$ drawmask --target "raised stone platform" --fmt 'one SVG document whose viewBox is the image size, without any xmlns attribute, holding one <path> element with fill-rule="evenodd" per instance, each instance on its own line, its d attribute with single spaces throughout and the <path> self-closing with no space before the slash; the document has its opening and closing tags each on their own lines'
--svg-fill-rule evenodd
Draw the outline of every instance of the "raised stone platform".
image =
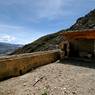
<svg viewBox="0 0 95 95">
<path fill-rule="evenodd" d="M 34 68 L 47 64 L 57 61 L 59 58 L 60 60 L 60 50 L 50 50 L 52 51 L 38 52 L 32 53 L 22 54 L 9 56 L 5 56 L 0 58 L 0 80 L 4 80 L 4 79 L 17 76 L 21 75 L 33 69 Z"/>
</svg>

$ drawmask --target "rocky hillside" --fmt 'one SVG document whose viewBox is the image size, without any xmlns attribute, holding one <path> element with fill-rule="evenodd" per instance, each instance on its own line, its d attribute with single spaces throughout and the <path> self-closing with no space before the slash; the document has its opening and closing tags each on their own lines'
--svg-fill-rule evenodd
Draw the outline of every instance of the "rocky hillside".
<svg viewBox="0 0 95 95">
<path fill-rule="evenodd" d="M 15 54 L 28 53 L 39 51 L 50 50 L 58 48 L 58 44 L 60 41 L 60 35 L 59 37 L 60 33 L 61 32 L 65 31 L 66 30 L 61 30 L 61 31 L 53 34 L 47 35 L 43 37 L 40 38 L 32 43 L 28 44 L 23 47 L 18 49 L 11 54 Z M 73 25 L 68 29 L 65 29 L 68 30 L 75 30 L 86 29 L 90 29 L 95 28 L 95 9 L 93 10 L 83 17 L 81 17 L 77 20 L 75 24 Z"/>
<path fill-rule="evenodd" d="M 47 35 L 40 38 L 32 43 L 28 44 L 23 47 L 18 49 L 12 53 L 11 52 L 11 56 L 13 54 L 15 54 L 28 53 L 40 51 L 51 50 L 59 48 L 58 47 L 58 45 L 60 41 L 59 33 L 60 34 L 59 32 L 56 33 Z"/>
<path fill-rule="evenodd" d="M 83 17 L 81 17 L 77 20 L 75 24 L 70 27 L 69 30 L 75 30 L 86 29 L 95 28 L 95 9 L 93 10 L 89 13 Z"/>
</svg>

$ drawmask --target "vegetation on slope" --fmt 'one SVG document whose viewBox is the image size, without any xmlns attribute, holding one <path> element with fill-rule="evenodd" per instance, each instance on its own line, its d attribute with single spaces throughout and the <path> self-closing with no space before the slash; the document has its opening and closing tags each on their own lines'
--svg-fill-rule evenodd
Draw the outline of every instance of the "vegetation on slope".
<svg viewBox="0 0 95 95">
<path fill-rule="evenodd" d="M 75 24 L 70 27 L 69 30 L 75 30 L 86 29 L 95 28 L 95 9 L 93 10 L 89 13 L 83 17 L 81 17 L 77 20 Z"/>
</svg>

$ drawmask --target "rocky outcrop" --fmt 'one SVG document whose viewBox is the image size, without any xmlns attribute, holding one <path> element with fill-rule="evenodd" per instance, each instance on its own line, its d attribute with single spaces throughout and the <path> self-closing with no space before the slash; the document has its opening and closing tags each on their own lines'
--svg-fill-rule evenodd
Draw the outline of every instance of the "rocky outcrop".
<svg viewBox="0 0 95 95">
<path fill-rule="evenodd" d="M 87 29 L 91 29 L 95 28 L 95 9 L 93 10 L 89 13 L 83 17 L 81 17 L 77 20 L 75 24 L 70 27 L 69 30 L 76 30 Z"/>
<path fill-rule="evenodd" d="M 4 79 L 16 76 L 21 75 L 33 69 L 34 68 L 47 64 L 57 61 L 60 57 L 60 50 L 52 50 L 54 51 L 49 51 L 41 52 L 31 53 L 16 55 L 5 57 L 1 57 L 0 60 L 0 80 L 4 80 Z"/>
</svg>

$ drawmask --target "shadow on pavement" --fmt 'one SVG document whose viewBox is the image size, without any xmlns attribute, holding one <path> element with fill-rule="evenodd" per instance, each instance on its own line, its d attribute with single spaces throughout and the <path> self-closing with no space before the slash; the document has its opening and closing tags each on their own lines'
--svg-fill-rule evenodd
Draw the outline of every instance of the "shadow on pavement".
<svg viewBox="0 0 95 95">
<path fill-rule="evenodd" d="M 95 60 L 87 59 L 75 58 L 70 58 L 62 60 L 59 62 L 63 64 L 68 64 L 78 66 L 82 66 L 83 67 L 95 69 Z"/>
</svg>

